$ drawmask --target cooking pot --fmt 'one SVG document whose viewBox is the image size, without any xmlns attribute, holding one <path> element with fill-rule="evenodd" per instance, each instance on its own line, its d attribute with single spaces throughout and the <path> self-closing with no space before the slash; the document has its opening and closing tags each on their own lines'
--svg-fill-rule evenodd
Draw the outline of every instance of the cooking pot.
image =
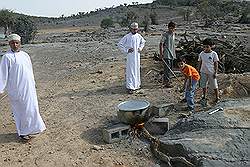
<svg viewBox="0 0 250 167">
<path fill-rule="evenodd" d="M 126 101 L 119 104 L 118 107 L 119 110 L 117 112 L 118 118 L 119 118 L 121 122 L 132 125 L 142 123 L 147 121 L 149 117 L 149 114 L 148 109 L 150 105 L 150 104 L 148 101 L 144 100 L 129 100 L 131 101 Z"/>
</svg>

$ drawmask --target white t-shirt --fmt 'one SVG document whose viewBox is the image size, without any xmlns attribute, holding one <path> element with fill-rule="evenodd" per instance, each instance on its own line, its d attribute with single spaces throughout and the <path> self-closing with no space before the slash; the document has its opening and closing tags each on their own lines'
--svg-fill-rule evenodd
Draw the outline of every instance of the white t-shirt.
<svg viewBox="0 0 250 167">
<path fill-rule="evenodd" d="M 217 53 L 214 51 L 213 51 L 209 53 L 205 53 L 203 50 L 199 55 L 198 61 L 202 61 L 201 67 L 200 71 L 207 74 L 214 74 L 215 70 L 214 72 L 214 62 L 220 61 L 219 60 Z"/>
</svg>

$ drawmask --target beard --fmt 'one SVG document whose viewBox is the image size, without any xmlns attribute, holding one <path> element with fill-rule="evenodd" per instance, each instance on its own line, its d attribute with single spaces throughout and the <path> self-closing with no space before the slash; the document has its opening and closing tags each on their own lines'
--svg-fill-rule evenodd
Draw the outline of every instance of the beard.
<svg viewBox="0 0 250 167">
<path fill-rule="evenodd" d="M 20 51 L 20 47 L 13 47 L 10 49 L 14 52 L 19 52 Z"/>
</svg>

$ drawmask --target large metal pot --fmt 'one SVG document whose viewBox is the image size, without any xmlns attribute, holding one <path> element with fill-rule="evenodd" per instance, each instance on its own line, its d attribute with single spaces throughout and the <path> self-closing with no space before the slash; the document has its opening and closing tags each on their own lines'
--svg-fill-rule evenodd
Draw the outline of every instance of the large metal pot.
<svg viewBox="0 0 250 167">
<path fill-rule="evenodd" d="M 150 105 L 150 104 L 148 101 L 144 100 L 129 100 L 131 101 L 126 101 L 119 104 L 118 107 L 119 110 L 117 112 L 118 118 L 119 118 L 121 122 L 132 125 L 145 122 L 147 121 L 149 113 L 147 112 Z"/>
</svg>

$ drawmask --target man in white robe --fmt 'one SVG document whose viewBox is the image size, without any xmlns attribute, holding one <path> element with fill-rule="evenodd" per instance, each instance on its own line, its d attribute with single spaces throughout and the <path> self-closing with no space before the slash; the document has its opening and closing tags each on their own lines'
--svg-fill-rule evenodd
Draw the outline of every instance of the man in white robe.
<svg viewBox="0 0 250 167">
<path fill-rule="evenodd" d="M 132 92 L 140 88 L 141 83 L 140 76 L 140 53 L 142 50 L 144 46 L 146 41 L 144 39 L 138 32 L 139 29 L 138 24 L 139 23 L 132 23 L 130 26 L 130 30 L 131 32 L 126 35 L 119 41 L 118 46 L 122 52 L 126 54 L 127 55 L 126 70 L 126 87 L 128 91 L 129 95 L 130 94 L 134 93 Z"/>
<path fill-rule="evenodd" d="M 10 101 L 11 107 L 13 113 L 18 135 L 25 140 L 29 140 L 30 136 L 28 135 L 36 134 L 40 133 L 46 129 L 45 125 L 41 117 L 39 112 L 37 96 L 35 86 L 35 82 L 32 68 L 32 64 L 29 55 L 25 52 L 20 50 L 21 46 L 21 37 L 16 34 L 12 34 L 8 36 L 9 40 L 9 44 L 11 49 L 2 57 L 0 64 L 0 93 L 3 93 L 6 89 Z"/>
</svg>

